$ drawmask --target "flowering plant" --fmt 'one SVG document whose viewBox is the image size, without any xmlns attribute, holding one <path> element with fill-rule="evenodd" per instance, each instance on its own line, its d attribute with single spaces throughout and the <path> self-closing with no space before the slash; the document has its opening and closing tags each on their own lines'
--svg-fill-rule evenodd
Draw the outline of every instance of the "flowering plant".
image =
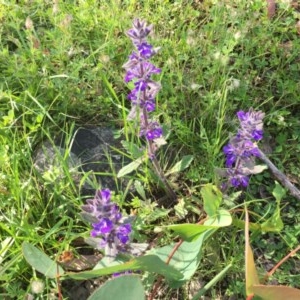
<svg viewBox="0 0 300 300">
<path fill-rule="evenodd" d="M 149 300 L 156 298 L 164 275 L 171 287 L 178 288 L 188 282 L 199 268 L 202 247 L 205 241 L 220 228 L 231 225 L 235 212 L 224 209 L 222 192 L 212 184 L 206 184 L 201 187 L 201 211 L 198 213 L 201 219 L 197 224 L 183 223 L 165 225 L 157 228 L 161 232 L 166 229 L 171 230 L 175 233 L 173 240 L 180 240 L 161 247 L 153 247 L 146 252 L 149 244 L 135 244 L 131 242 L 131 235 L 133 230 L 132 217 L 123 217 L 118 205 L 112 202 L 111 190 L 106 189 L 98 190 L 93 199 L 88 199 L 82 207 L 82 217 L 91 224 L 90 238 L 85 239 L 87 243 L 104 252 L 104 256 L 94 269 L 78 273 L 66 272 L 56 262 L 29 243 L 23 243 L 22 247 L 25 258 L 36 270 L 57 281 L 59 299 L 63 299 L 59 282 L 59 276 L 67 276 L 71 278 L 80 280 L 109 274 L 126 275 L 112 279 L 97 289 L 89 299 L 102 299 L 109 297 L 116 299 L 145 299 L 147 294 Z M 133 28 L 127 32 L 135 47 L 124 67 L 126 69 L 125 82 L 132 82 L 134 87 L 129 93 L 128 98 L 132 105 L 128 119 L 137 121 L 139 129 L 139 137 L 145 138 L 147 145 L 147 153 L 151 160 L 160 180 L 165 184 L 166 190 L 172 201 L 176 200 L 176 195 L 168 183 L 154 153 L 159 146 L 158 140 L 162 138 L 163 130 L 157 121 L 150 117 L 150 113 L 155 110 L 156 96 L 161 87 L 159 83 L 152 80 L 152 75 L 158 74 L 162 71 L 149 61 L 157 52 L 158 48 L 154 48 L 146 40 L 152 29 L 152 25 L 147 25 L 145 21 L 137 19 L 133 21 Z M 265 162 L 280 182 L 291 191 L 292 195 L 300 199 L 300 191 L 291 184 L 286 176 L 277 169 L 257 146 L 257 142 L 263 138 L 263 121 L 265 113 L 251 109 L 247 112 L 241 111 L 237 113 L 240 124 L 238 132 L 223 149 L 226 156 L 226 170 L 224 175 L 228 180 L 227 184 L 236 188 L 247 187 L 249 183 L 249 176 L 261 171 L 263 167 L 255 165 L 256 157 Z M 247 209 L 245 207 L 246 217 L 245 225 L 246 287 L 247 299 L 252 299 L 254 294 L 266 295 L 266 289 L 272 293 L 274 299 L 280 290 L 273 286 L 266 286 L 259 284 L 248 234 L 249 221 Z M 283 194 L 278 188 L 274 195 L 278 206 L 272 217 L 257 227 L 264 231 L 281 231 L 282 223 L 280 217 L 280 201 Z M 225 274 L 232 265 L 230 262 L 224 269 L 194 295 L 193 299 L 198 299 Z M 294 298 L 298 300 L 300 291 L 288 288 L 280 291 L 283 297 L 275 299 L 284 299 L 285 294 L 293 292 Z M 169 172 L 174 172 L 184 165 L 183 160 L 174 166 Z M 136 275 L 137 272 L 145 272 L 143 279 Z M 143 290 L 142 279 L 147 287 L 148 291 Z M 151 276 L 147 277 L 149 273 L 154 273 L 160 276 Z M 142 251 L 144 255 L 137 257 Z M 142 250 L 137 250 L 141 246 Z"/>
<path fill-rule="evenodd" d="M 162 128 L 157 121 L 150 117 L 150 113 L 155 110 L 157 94 L 161 88 L 160 83 L 153 80 L 152 75 L 158 74 L 162 71 L 151 63 L 150 59 L 158 52 L 159 48 L 155 48 L 150 44 L 148 43 L 147 38 L 152 31 L 153 27 L 152 25 L 148 25 L 145 21 L 138 19 L 133 20 L 133 28 L 127 31 L 127 34 L 131 40 L 135 48 L 135 49 L 129 56 L 129 60 L 123 66 L 126 71 L 125 77 L 124 79 L 126 83 L 133 82 L 135 87 L 128 93 L 128 98 L 131 102 L 131 109 L 127 119 L 133 120 L 138 122 L 139 132 L 139 137 L 145 137 L 147 142 L 147 153 L 153 164 L 155 171 L 163 185 L 171 201 L 169 204 L 177 201 L 177 197 L 165 176 L 163 171 L 155 155 L 155 153 L 160 146 L 161 145 L 167 143 L 162 139 L 163 133 Z"/>
<path fill-rule="evenodd" d="M 81 207 L 83 211 L 82 213 L 82 217 L 92 223 L 91 237 L 96 238 L 96 245 L 93 243 L 98 249 L 104 249 L 105 255 L 111 257 L 115 257 L 119 253 L 125 252 L 128 250 L 131 230 L 131 224 L 129 219 L 123 218 L 119 208 L 115 203 L 111 202 L 111 193 L 109 189 L 105 189 L 103 190 L 98 190 L 93 199 L 88 199 L 86 204 Z"/>
<path fill-rule="evenodd" d="M 155 106 L 156 102 L 155 98 L 162 86 L 158 83 L 151 79 L 152 75 L 158 74 L 162 71 L 150 62 L 150 60 L 157 52 L 159 48 L 153 48 L 153 46 L 147 42 L 147 38 L 152 30 L 152 25 L 147 26 L 146 22 L 138 19 L 133 21 L 133 28 L 128 31 L 127 34 L 132 41 L 136 49 L 129 57 L 129 61 L 122 66 L 126 69 L 125 82 L 134 81 L 134 87 L 129 94 L 128 99 L 132 102 L 132 107 L 129 116 L 129 120 L 136 119 L 138 116 L 140 123 L 140 136 L 145 136 L 148 141 L 152 141 L 162 136 L 162 129 L 156 121 L 150 119 L 149 113 L 155 110 Z M 149 152 L 154 155 L 152 144 L 151 142 Z"/>
<path fill-rule="evenodd" d="M 255 170 L 255 157 L 260 157 L 260 153 L 257 146 L 256 142 L 262 139 L 263 135 L 263 119 L 265 115 L 262 111 L 255 112 L 251 108 L 248 112 L 240 111 L 237 114 L 240 124 L 237 135 L 230 139 L 229 143 L 223 148 L 226 158 L 226 165 L 227 169 L 225 175 L 228 179 L 228 184 L 236 188 L 241 187 L 247 187 L 249 183 L 249 175 L 257 173 L 257 167 Z"/>
</svg>

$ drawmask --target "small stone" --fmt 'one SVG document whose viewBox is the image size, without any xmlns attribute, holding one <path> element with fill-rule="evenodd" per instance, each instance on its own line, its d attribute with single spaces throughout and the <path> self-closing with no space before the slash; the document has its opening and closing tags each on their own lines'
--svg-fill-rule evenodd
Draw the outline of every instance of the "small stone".
<svg viewBox="0 0 300 300">
<path fill-rule="evenodd" d="M 61 136 L 53 141 L 45 141 L 38 147 L 33 156 L 34 166 L 37 171 L 41 174 L 44 179 L 51 179 L 49 172 L 53 171 L 55 179 L 61 179 L 65 176 L 62 163 L 66 163 L 69 169 L 73 179 L 76 185 L 82 184 L 82 180 L 84 173 L 90 173 L 89 180 L 85 180 L 84 184 L 81 187 L 81 194 L 86 195 L 93 194 L 96 187 L 90 185 L 88 181 L 93 182 L 97 181 L 102 188 L 107 188 L 112 190 L 116 190 L 115 174 L 126 164 L 130 163 L 129 159 L 121 154 L 123 148 L 120 139 L 114 138 L 114 129 L 107 127 L 97 127 L 93 128 L 81 128 L 77 129 L 70 140 L 71 144 L 66 146 L 65 137 Z M 119 185 L 127 186 L 128 181 L 120 179 Z"/>
</svg>

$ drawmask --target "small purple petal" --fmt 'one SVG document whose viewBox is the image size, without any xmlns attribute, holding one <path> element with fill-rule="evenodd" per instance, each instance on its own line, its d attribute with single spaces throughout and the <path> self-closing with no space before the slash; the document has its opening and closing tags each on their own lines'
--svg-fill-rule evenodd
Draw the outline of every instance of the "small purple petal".
<svg viewBox="0 0 300 300">
<path fill-rule="evenodd" d="M 226 159 L 226 167 L 232 167 L 233 165 L 236 161 L 237 157 L 234 155 L 228 155 Z"/>
<path fill-rule="evenodd" d="M 162 128 L 159 127 L 151 129 L 146 132 L 146 138 L 149 140 L 151 140 L 161 137 L 163 132 L 162 133 Z"/>
<path fill-rule="evenodd" d="M 249 177 L 245 176 L 241 176 L 240 180 L 240 184 L 244 187 L 247 187 L 249 184 Z"/>
<path fill-rule="evenodd" d="M 143 43 L 138 46 L 138 50 L 141 56 L 147 59 L 151 58 L 151 55 L 152 57 L 154 53 L 152 49 L 153 47 L 152 45 L 145 43 Z"/>
<path fill-rule="evenodd" d="M 145 103 L 145 107 L 148 112 L 151 112 L 155 110 L 155 105 L 154 101 L 146 101 Z"/>
<path fill-rule="evenodd" d="M 261 130 L 255 130 L 252 132 L 252 136 L 254 140 L 258 141 L 262 139 L 263 137 L 263 131 Z"/>
<path fill-rule="evenodd" d="M 109 189 L 105 189 L 101 191 L 101 195 L 102 199 L 104 202 L 104 203 L 108 203 L 110 201 L 111 197 L 111 193 Z"/>
<path fill-rule="evenodd" d="M 238 113 L 237 111 L 237 116 L 240 121 L 245 121 L 247 118 L 247 113 L 246 113 L 243 111 L 239 111 Z"/>
<path fill-rule="evenodd" d="M 92 224 L 95 230 L 98 230 L 100 234 L 105 234 L 110 233 L 114 226 L 113 222 L 109 219 L 107 218 L 103 218 L 100 222 L 96 224 Z"/>
<path fill-rule="evenodd" d="M 144 91 L 146 90 L 148 85 L 147 86 L 147 81 L 146 81 L 140 80 L 142 81 L 138 81 L 134 83 L 135 87 L 136 90 L 140 91 Z"/>
</svg>

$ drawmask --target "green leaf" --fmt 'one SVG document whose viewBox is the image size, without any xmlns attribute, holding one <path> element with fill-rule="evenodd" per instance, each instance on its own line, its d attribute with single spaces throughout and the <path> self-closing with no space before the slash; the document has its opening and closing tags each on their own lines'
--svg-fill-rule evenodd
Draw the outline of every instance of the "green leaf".
<svg viewBox="0 0 300 300">
<path fill-rule="evenodd" d="M 210 217 L 214 217 L 217 213 L 217 211 L 221 203 L 222 199 L 222 194 L 220 190 L 215 186 L 211 184 L 206 184 L 201 190 L 201 194 L 203 199 L 204 205 L 204 209 L 208 216 Z"/>
<path fill-rule="evenodd" d="M 115 299 L 130 300 L 142 300 L 146 298 L 144 289 L 141 281 L 139 276 L 133 275 L 122 275 L 118 277 L 108 281 L 102 286 L 95 291 L 93 293 L 87 300 L 111 300 Z"/>
<path fill-rule="evenodd" d="M 35 269 L 46 276 L 52 278 L 56 278 L 59 273 L 60 276 L 65 273 L 64 271 L 59 265 L 43 252 L 31 244 L 27 242 L 23 242 L 22 247 L 23 254 L 27 262 Z"/>
<path fill-rule="evenodd" d="M 276 300 L 299 300 L 300 298 L 300 290 L 290 287 L 284 286 L 258 285 L 254 285 L 252 288 L 255 295 L 256 295 L 262 298 L 262 300 L 271 300 L 269 299 Z"/>
<path fill-rule="evenodd" d="M 242 193 L 242 191 L 238 191 L 236 192 L 231 193 L 233 194 L 228 195 L 224 195 L 223 199 L 224 203 L 227 207 L 232 208 L 236 205 L 235 204 L 234 202 L 239 198 Z"/>
<path fill-rule="evenodd" d="M 276 202 L 280 202 L 282 198 L 286 195 L 286 191 L 276 180 L 275 182 L 275 187 L 272 193 L 276 200 Z"/>
<path fill-rule="evenodd" d="M 205 226 L 224 227 L 228 226 L 232 224 L 232 217 L 229 211 L 222 209 L 217 210 L 217 211 L 215 216 L 211 217 L 207 220 L 206 220 L 204 224 Z"/>
<path fill-rule="evenodd" d="M 237 218 L 233 218 L 233 225 L 241 229 L 244 229 L 245 227 L 245 221 L 241 220 Z M 260 231 L 261 231 L 261 225 L 256 223 L 253 223 L 249 222 L 249 230 L 253 232 Z"/>
<path fill-rule="evenodd" d="M 184 240 L 190 242 L 194 241 L 195 240 L 204 232 L 209 229 L 216 228 L 218 228 L 218 226 L 211 226 L 192 224 L 178 224 L 174 225 L 164 226 L 172 230 L 177 234 Z"/>
<path fill-rule="evenodd" d="M 172 230 L 177 234 L 184 240 L 190 242 L 195 240 L 204 232 L 209 229 L 215 229 L 231 225 L 232 221 L 232 219 L 231 214 L 227 211 L 222 209 L 217 211 L 217 215 L 213 218 L 209 218 L 204 224 L 205 225 L 195 224 L 179 224 L 164 226 Z"/>
<path fill-rule="evenodd" d="M 144 188 L 140 181 L 136 180 L 135 179 L 134 184 L 135 189 L 145 202 L 147 200 L 146 193 Z"/>
<path fill-rule="evenodd" d="M 272 216 L 263 223 L 261 224 L 261 228 L 263 232 L 279 232 L 283 229 L 284 225 L 281 218 L 280 214 L 281 210 L 280 209 L 280 205 L 281 199 L 285 196 L 286 192 L 284 188 L 277 182 L 275 182 L 275 187 L 272 193 L 276 200 L 276 207 L 275 211 Z"/>
<path fill-rule="evenodd" d="M 198 268 L 201 259 L 202 249 L 203 242 L 212 235 L 215 231 L 215 229 L 209 229 L 202 233 L 197 240 L 190 242 L 183 242 L 174 254 L 174 255 L 170 261 L 169 265 L 175 268 L 181 272 L 184 276 L 180 280 L 176 279 L 170 280 L 169 283 L 172 288 L 177 288 L 181 286 L 192 277 Z M 155 249 L 150 250 L 149 253 L 157 255 L 162 261 L 167 261 L 174 248 L 177 244 L 172 244 L 167 246 Z"/>
<path fill-rule="evenodd" d="M 144 160 L 144 157 L 141 157 L 133 161 L 127 165 L 120 169 L 117 175 L 118 178 L 122 177 L 128 174 L 137 169 Z"/>
<path fill-rule="evenodd" d="M 144 155 L 144 151 L 137 145 L 132 142 L 126 141 L 121 141 L 122 146 L 123 146 L 130 155 L 135 159 L 139 158 Z"/>
<path fill-rule="evenodd" d="M 281 218 L 280 213 L 280 208 L 278 204 L 274 213 L 271 217 L 261 224 L 261 228 L 262 232 L 279 232 L 283 229 L 284 225 Z"/>
<path fill-rule="evenodd" d="M 167 171 L 165 175 L 167 176 L 171 174 L 180 172 L 187 168 L 191 163 L 193 160 L 193 156 L 191 155 L 185 155 L 187 156 L 183 156 L 183 158 L 178 162 L 168 171 Z"/>
<path fill-rule="evenodd" d="M 129 261 L 123 264 L 108 267 L 84 272 L 76 273 L 66 273 L 65 275 L 70 278 L 78 280 L 84 280 L 92 278 L 110 274 L 129 270 L 134 271 L 145 271 L 160 274 L 171 280 L 178 280 L 182 278 L 182 274 L 172 266 L 168 265 L 163 261 L 156 255 L 145 255 Z"/>
</svg>

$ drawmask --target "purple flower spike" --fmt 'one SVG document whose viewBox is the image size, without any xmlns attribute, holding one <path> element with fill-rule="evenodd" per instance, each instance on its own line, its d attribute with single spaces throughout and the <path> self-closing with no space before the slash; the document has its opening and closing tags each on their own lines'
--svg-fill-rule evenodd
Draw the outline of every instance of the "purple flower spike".
<svg viewBox="0 0 300 300">
<path fill-rule="evenodd" d="M 127 98 L 131 101 L 132 107 L 131 112 L 127 118 L 131 120 L 140 115 L 140 118 L 136 121 L 140 122 L 140 136 L 144 136 L 148 141 L 152 141 L 162 136 L 162 130 L 156 122 L 150 119 L 149 113 L 154 111 L 156 102 L 155 98 L 161 87 L 159 83 L 154 81 L 151 79 L 152 75 L 161 73 L 161 69 L 158 68 L 149 61 L 157 52 L 159 48 L 154 48 L 147 40 L 148 35 L 152 32 L 152 25 L 148 26 L 146 22 L 136 18 L 133 22 L 133 28 L 128 31 L 127 34 L 132 41 L 135 49 L 129 57 L 129 61 L 124 64 L 123 66 L 126 71 L 126 74 L 124 79 L 126 83 L 130 82 L 134 82 L 134 87 L 129 93 Z"/>
<path fill-rule="evenodd" d="M 236 136 L 230 139 L 229 143 L 223 147 L 223 151 L 226 157 L 226 162 L 225 162 L 227 169 L 226 175 L 228 179 L 228 184 L 236 188 L 246 188 L 249 184 L 249 175 L 253 174 L 253 168 L 255 165 L 254 158 L 260 156 L 259 150 L 257 147 L 256 142 L 262 139 L 263 135 L 263 119 L 265 115 L 262 111 L 255 112 L 251 108 L 248 112 L 240 111 L 236 113 L 240 123 L 240 127 Z M 227 184 L 223 185 L 227 187 Z"/>
<path fill-rule="evenodd" d="M 130 223 L 123 221 L 122 215 L 119 208 L 115 203 L 111 202 L 111 193 L 109 189 L 104 189 L 96 192 L 94 199 L 88 199 L 87 204 L 82 206 L 83 214 L 81 215 L 91 223 L 93 228 L 90 233 L 93 238 L 98 238 L 98 244 L 97 248 L 105 250 L 105 254 L 111 256 L 116 256 L 120 252 L 124 252 L 129 246 L 131 227 Z"/>
</svg>

